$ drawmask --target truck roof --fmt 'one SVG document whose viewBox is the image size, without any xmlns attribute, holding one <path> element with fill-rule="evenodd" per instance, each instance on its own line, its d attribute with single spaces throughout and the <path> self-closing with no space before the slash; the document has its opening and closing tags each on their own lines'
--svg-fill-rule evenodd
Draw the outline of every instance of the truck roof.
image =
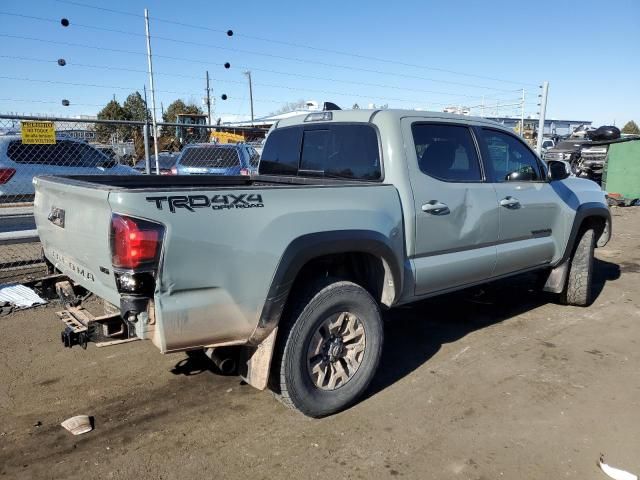
<svg viewBox="0 0 640 480">
<path fill-rule="evenodd" d="M 312 114 L 320 115 L 324 113 L 331 113 L 331 120 L 317 120 L 320 122 L 370 122 L 373 117 L 383 117 L 388 121 L 399 120 L 406 117 L 415 117 L 435 120 L 439 119 L 447 121 L 458 121 L 462 123 L 474 123 L 497 127 L 505 129 L 504 125 L 494 121 L 489 120 L 485 118 L 447 113 L 443 112 L 439 112 L 399 109 L 358 109 L 354 110 L 338 110 L 326 112 L 322 111 L 312 111 L 285 119 L 280 120 L 274 124 L 274 128 L 297 125 L 303 123 L 306 117 Z"/>
</svg>

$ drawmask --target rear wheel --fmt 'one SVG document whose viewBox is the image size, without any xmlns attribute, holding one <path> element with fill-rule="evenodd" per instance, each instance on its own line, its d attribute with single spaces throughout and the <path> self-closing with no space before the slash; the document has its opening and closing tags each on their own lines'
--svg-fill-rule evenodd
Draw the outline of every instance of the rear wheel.
<svg viewBox="0 0 640 480">
<path fill-rule="evenodd" d="M 383 326 L 378 305 L 368 292 L 358 285 L 351 282 L 327 279 L 308 291 L 283 321 L 280 340 L 277 347 L 273 366 L 272 388 L 284 404 L 312 417 L 320 417 L 332 414 L 349 406 L 363 393 L 374 376 L 381 354 L 383 339 Z"/>
<path fill-rule="evenodd" d="M 594 229 L 586 229 L 582 233 L 572 257 L 570 261 L 567 282 L 563 291 L 560 296 L 562 303 L 578 306 L 589 306 L 593 299 L 592 290 L 592 281 L 594 252 L 595 234 Z"/>
</svg>

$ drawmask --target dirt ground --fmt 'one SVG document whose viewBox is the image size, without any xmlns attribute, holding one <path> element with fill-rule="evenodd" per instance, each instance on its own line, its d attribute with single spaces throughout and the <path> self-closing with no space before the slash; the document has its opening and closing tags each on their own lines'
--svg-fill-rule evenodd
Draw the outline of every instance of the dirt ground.
<svg viewBox="0 0 640 480">
<path fill-rule="evenodd" d="M 365 399 L 345 412 L 322 420 L 311 420 L 284 408 L 268 394 L 242 384 L 237 377 L 223 377 L 212 372 L 207 364 L 189 361 L 184 354 L 161 356 L 150 343 L 138 342 L 118 347 L 64 350 L 58 337 L 62 326 L 53 314 L 60 306 L 52 305 L 0 318 L 0 377 L 0 476 L 7 478 L 127 478 L 152 479 L 219 478 L 397 478 L 436 479 L 557 478 L 604 479 L 595 464 L 601 452 L 610 464 L 640 474 L 640 208 L 614 209 L 614 238 L 606 248 L 596 251 L 597 301 L 589 308 L 563 307 L 550 302 L 551 298 L 533 291 L 527 277 L 486 288 L 481 296 L 477 289 L 386 313 L 386 344 L 380 370 Z M 78 413 L 95 416 L 95 431 L 74 438 L 58 425 L 65 419 Z"/>
</svg>

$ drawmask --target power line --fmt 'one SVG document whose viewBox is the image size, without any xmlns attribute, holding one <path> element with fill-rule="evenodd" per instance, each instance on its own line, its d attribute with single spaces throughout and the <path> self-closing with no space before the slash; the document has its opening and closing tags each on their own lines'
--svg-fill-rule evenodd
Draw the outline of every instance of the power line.
<svg viewBox="0 0 640 480">
<path fill-rule="evenodd" d="M 11 101 L 25 103 L 39 103 L 54 104 L 61 105 L 61 101 L 43 100 L 22 99 L 14 98 L 0 98 L 0 101 Z M 96 104 L 76 103 L 74 102 L 69 105 L 74 106 L 84 106 L 101 107 L 106 106 L 101 104 Z"/>
<path fill-rule="evenodd" d="M 290 87 L 290 86 L 265 83 L 255 83 L 254 86 L 282 89 L 293 91 L 298 91 L 328 94 L 360 98 L 374 98 L 387 101 L 409 103 L 415 103 L 417 99 L 398 98 L 375 95 L 363 95 L 358 93 L 328 90 L 322 90 L 311 88 Z M 113 67 L 105 65 L 98 65 L 69 62 L 64 67 L 74 67 L 93 68 L 103 70 L 115 70 L 146 74 L 144 70 L 121 67 Z M 4 58 L 45 63 L 55 63 L 55 61 L 28 57 L 5 55 L 0 55 L 0 58 Z M 201 77 L 163 72 L 155 72 L 156 75 L 162 75 L 201 80 Z M 211 79 L 217 82 L 244 85 L 244 82 L 217 78 L 212 77 Z M 429 101 L 428 103 L 438 104 L 438 102 Z M 471 98 L 477 99 L 477 96 L 468 96 Z M 440 104 L 445 105 L 452 102 L 440 103 Z"/>
<path fill-rule="evenodd" d="M 327 67 L 344 69 L 352 71 L 358 71 L 383 75 L 393 76 L 401 78 L 408 78 L 437 83 L 441 83 L 466 87 L 497 91 L 509 91 L 511 90 L 496 87 L 484 86 L 461 82 L 437 79 L 402 73 L 390 72 L 385 71 L 332 63 L 274 54 L 266 52 L 258 52 L 250 50 L 242 49 L 186 40 L 154 35 L 154 39 L 189 45 L 197 46 L 259 56 Z M 142 34 L 111 29 L 103 27 L 76 23 L 75 26 L 94 30 L 104 31 L 135 36 L 145 36 Z M 32 19 L 50 22 L 54 20 L 34 16 L 30 16 L 5 12 L 0 12 L 1 15 L 17 16 Z"/>
<path fill-rule="evenodd" d="M 382 88 L 400 90 L 437 95 L 441 95 L 464 98 L 470 98 L 477 99 L 479 95 L 472 95 L 438 91 L 408 88 L 391 85 L 372 83 L 343 80 L 333 78 L 321 77 L 303 74 L 266 69 L 256 68 L 249 66 L 240 66 L 241 69 L 248 69 L 282 75 L 314 79 L 324 81 Z M 5 34 L 0 34 L 0 37 L 6 37 L 46 43 L 51 43 L 90 49 L 112 51 L 119 53 L 125 53 L 139 55 L 144 55 L 144 53 L 132 51 L 100 47 L 91 45 L 54 41 L 36 38 Z M 121 67 L 100 66 L 87 64 L 76 64 L 78 66 L 84 66 L 90 68 L 107 68 L 113 70 L 129 71 L 139 73 L 146 73 L 145 71 L 125 68 Z M 210 66 L 210 63 L 198 60 L 181 57 L 175 57 L 155 54 L 155 56 L 161 58 L 197 63 Z M 201 79 L 201 77 L 162 72 L 156 74 L 188 78 Z M 50 61 L 25 57 L 0 55 L 0 57 L 36 61 Z M 233 82 L 228 80 L 216 79 L 218 81 Z M 514 92 L 518 90 L 505 90 L 505 92 Z"/>
<path fill-rule="evenodd" d="M 35 79 L 23 77 L 0 76 L 0 79 L 2 79 L 50 84 L 87 87 L 94 88 L 102 88 L 124 90 L 135 91 L 139 90 L 132 87 L 117 86 L 113 85 L 89 84 L 87 83 L 69 82 L 57 81 L 51 80 Z M 260 103 L 281 104 L 286 102 L 286 100 L 278 99 L 272 99 L 260 98 L 255 100 L 256 103 Z M 193 92 L 181 92 L 166 90 L 158 90 L 159 93 L 166 93 L 180 95 L 192 95 Z M 450 105 L 450 103 L 430 102 L 423 102 L 427 104 L 445 106 Z M 365 97 L 372 99 L 378 99 L 378 97 Z"/>
<path fill-rule="evenodd" d="M 521 85 L 538 86 L 537 84 L 516 81 L 458 71 L 436 67 L 416 64 L 389 59 L 330 49 L 292 42 L 251 35 L 234 33 L 235 35 L 249 39 L 306 49 L 321 52 L 340 55 L 408 67 L 417 68 L 468 77 Z M 80 2 L 68 0 L 53 0 L 55 1 L 81 7 L 95 9 L 128 16 L 137 17 L 142 17 L 142 15 L 124 11 L 91 5 Z M 151 17 L 151 19 L 159 22 L 218 33 L 226 33 L 226 31 L 205 26 L 179 22 L 173 19 L 165 19 L 157 17 Z"/>
</svg>

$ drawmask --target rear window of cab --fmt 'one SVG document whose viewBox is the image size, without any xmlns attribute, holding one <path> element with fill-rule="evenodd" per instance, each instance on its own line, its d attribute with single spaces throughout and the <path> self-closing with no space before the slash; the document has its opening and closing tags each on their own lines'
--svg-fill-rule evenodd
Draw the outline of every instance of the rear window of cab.
<svg viewBox="0 0 640 480">
<path fill-rule="evenodd" d="M 346 124 L 332 123 L 287 127 L 273 130 L 269 135 L 260 160 L 259 173 L 265 175 L 284 175 L 339 178 L 373 181 L 382 179 L 382 174 L 378 136 L 374 127 L 369 124 Z"/>
</svg>

